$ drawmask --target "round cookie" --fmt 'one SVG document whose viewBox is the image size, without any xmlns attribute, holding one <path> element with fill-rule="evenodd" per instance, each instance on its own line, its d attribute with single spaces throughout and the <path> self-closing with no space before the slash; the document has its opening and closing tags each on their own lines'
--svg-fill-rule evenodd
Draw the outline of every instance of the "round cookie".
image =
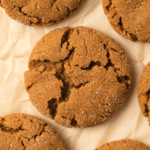
<svg viewBox="0 0 150 150">
<path fill-rule="evenodd" d="M 48 26 L 53 25 L 53 24 L 58 22 L 67 18 L 71 15 L 75 13 L 80 4 L 81 4 L 82 0 L 1 0 L 1 3 L 7 14 L 12 18 L 27 25 L 32 26 Z"/>
<path fill-rule="evenodd" d="M 145 68 L 140 78 L 138 86 L 138 98 L 141 109 L 144 116 L 148 117 L 149 124 L 150 122 L 150 61 L 147 66 Z"/>
<path fill-rule="evenodd" d="M 104 145 L 99 147 L 100 148 L 94 149 L 97 150 L 150 150 L 150 147 L 149 147 L 142 143 L 138 141 L 128 140 L 119 140 L 121 141 L 116 141 L 105 144 Z"/>
<path fill-rule="evenodd" d="M 35 117 L 29 115 L 21 114 L 12 114 L 4 117 L 0 117 L 0 149 L 3 150 L 11 149 L 16 150 L 68 150 L 67 146 L 59 135 L 48 124 L 41 120 Z"/>
<path fill-rule="evenodd" d="M 29 71 L 25 72 L 25 86 L 33 105 L 43 114 L 48 117 L 50 117 L 60 124 L 69 127 L 88 127 L 100 124 L 114 114 L 123 101 L 125 93 L 127 92 L 130 86 L 131 77 L 130 72 L 130 65 L 126 55 L 122 48 L 118 44 L 108 37 L 98 31 L 84 27 L 79 27 L 75 28 L 66 28 L 54 30 L 45 36 L 37 43 L 32 52 L 29 61 Z"/>
<path fill-rule="evenodd" d="M 105 14 L 108 16 L 108 19 L 111 25 L 115 31 L 127 38 L 133 41 L 150 42 L 150 1 L 144 0 L 103 0 L 103 6 Z"/>
</svg>

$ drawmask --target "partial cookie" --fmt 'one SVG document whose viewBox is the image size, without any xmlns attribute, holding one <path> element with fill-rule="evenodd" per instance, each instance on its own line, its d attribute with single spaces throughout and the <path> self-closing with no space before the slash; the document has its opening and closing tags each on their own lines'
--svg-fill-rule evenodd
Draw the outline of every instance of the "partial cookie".
<svg viewBox="0 0 150 150">
<path fill-rule="evenodd" d="M 128 140 L 119 140 L 121 141 L 116 141 L 108 143 L 102 146 L 101 146 L 97 149 L 95 150 L 150 150 L 150 147 L 149 147 L 142 143 L 138 141 Z"/>
<path fill-rule="evenodd" d="M 123 101 L 124 97 L 130 86 L 131 77 L 130 72 L 130 65 L 126 55 L 122 48 L 118 44 L 108 37 L 101 33 L 95 30 L 83 27 L 79 27 L 75 28 L 67 28 L 54 30 L 42 38 L 36 45 L 33 50 L 29 60 L 29 70 L 25 74 L 25 86 L 33 105 L 43 114 L 54 119 L 59 124 L 70 127 L 88 127 L 100 124 L 106 120 L 114 114 Z"/>
<path fill-rule="evenodd" d="M 82 0 L 1 0 L 3 7 L 8 15 L 12 18 L 20 22 L 30 26 L 48 26 L 53 25 L 53 24 L 58 22 L 67 18 L 71 15 L 75 13 L 80 4 L 81 4 Z"/>
<path fill-rule="evenodd" d="M 6 150 L 10 149 L 17 150 L 68 150 L 67 146 L 59 135 L 48 124 L 41 120 L 35 117 L 29 115 L 21 114 L 12 114 L 4 117 L 0 117 L 0 150 Z"/>
<path fill-rule="evenodd" d="M 148 120 L 150 124 L 150 61 L 147 66 L 145 68 L 140 78 L 138 86 L 138 96 L 139 102 L 142 112 L 144 116 L 148 117 Z"/>
<path fill-rule="evenodd" d="M 149 15 L 150 9 L 150 1 L 148 0 L 103 0 L 103 6 L 105 14 L 108 16 L 108 19 L 112 27 L 120 34 L 129 39 L 133 41 L 150 42 L 150 13 Z"/>
</svg>

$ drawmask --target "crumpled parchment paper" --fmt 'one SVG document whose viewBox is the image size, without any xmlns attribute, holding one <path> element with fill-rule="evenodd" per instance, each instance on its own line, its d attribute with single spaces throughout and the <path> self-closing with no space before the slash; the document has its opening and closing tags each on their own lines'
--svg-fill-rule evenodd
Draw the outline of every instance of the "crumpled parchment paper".
<svg viewBox="0 0 150 150">
<path fill-rule="evenodd" d="M 24 113 L 36 116 L 42 119 L 48 123 L 61 135 L 68 145 L 71 150 L 93 150 L 99 146 L 108 142 L 125 138 L 133 139 L 138 140 L 150 146 L 150 127 L 147 120 L 142 114 L 138 103 L 137 94 L 137 89 L 138 81 L 144 67 L 150 60 L 150 44 L 141 43 L 139 42 L 135 43 L 128 40 L 123 37 L 114 31 L 107 20 L 107 16 L 104 14 L 101 0 L 85 0 L 82 4 L 77 13 L 72 16 L 68 19 L 49 27 L 32 27 L 26 26 L 13 20 L 7 16 L 3 8 L 0 8 L 0 116 L 4 116 L 11 113 Z M 24 86 L 24 73 L 28 68 L 28 59 L 32 50 L 35 45 L 44 35 L 53 30 L 57 28 L 62 28 L 67 26 L 73 27 L 80 26 L 84 26 L 92 28 L 97 30 L 109 36 L 117 42 L 123 47 L 127 54 L 130 60 L 132 67 L 132 86 L 130 90 L 126 96 L 123 104 L 117 112 L 113 117 L 102 124 L 98 126 L 84 129 L 67 128 L 57 124 L 52 120 L 40 114 L 32 104 L 29 100 L 29 98 Z"/>
</svg>

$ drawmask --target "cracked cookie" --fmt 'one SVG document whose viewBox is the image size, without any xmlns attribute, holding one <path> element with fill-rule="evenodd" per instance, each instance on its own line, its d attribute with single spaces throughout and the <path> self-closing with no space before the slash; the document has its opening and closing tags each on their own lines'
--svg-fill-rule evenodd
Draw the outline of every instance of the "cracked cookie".
<svg viewBox="0 0 150 150">
<path fill-rule="evenodd" d="M 150 123 L 150 61 L 147 66 L 145 68 L 140 78 L 138 86 L 138 98 L 140 106 L 141 109 L 144 116 L 147 117 L 148 117 L 149 125 Z"/>
<path fill-rule="evenodd" d="M 74 14 L 82 1 L 83 0 L 1 0 L 1 3 L 7 14 L 12 18 L 20 22 L 30 26 L 49 26 L 54 24 L 69 17 L 70 15 Z"/>
<path fill-rule="evenodd" d="M 102 146 L 101 146 L 97 149 L 95 150 L 150 150 L 150 147 L 149 147 L 142 143 L 138 141 L 128 140 L 118 140 L 120 141 L 115 141 L 105 144 Z"/>
<path fill-rule="evenodd" d="M 108 19 L 111 25 L 115 31 L 127 38 L 133 41 L 150 42 L 150 1 L 144 0 L 103 0 L 103 6 L 105 14 L 108 16 Z"/>
<path fill-rule="evenodd" d="M 3 150 L 11 150 L 9 149 L 18 150 L 68 150 L 67 146 L 59 135 L 48 124 L 41 120 L 35 117 L 29 115 L 21 114 L 12 114 L 4 117 L 0 117 L 0 149 Z"/>
<path fill-rule="evenodd" d="M 123 101 L 125 93 L 127 92 L 130 86 L 131 77 L 130 72 L 130 65 L 126 55 L 122 48 L 118 44 L 108 37 L 98 31 L 84 27 L 78 27 L 76 28 L 66 28 L 54 30 L 45 36 L 37 43 L 32 52 L 29 61 L 29 71 L 25 72 L 25 86 L 33 105 L 44 115 L 53 119 L 60 124 L 69 127 L 88 127 L 100 124 L 114 114 Z"/>
</svg>

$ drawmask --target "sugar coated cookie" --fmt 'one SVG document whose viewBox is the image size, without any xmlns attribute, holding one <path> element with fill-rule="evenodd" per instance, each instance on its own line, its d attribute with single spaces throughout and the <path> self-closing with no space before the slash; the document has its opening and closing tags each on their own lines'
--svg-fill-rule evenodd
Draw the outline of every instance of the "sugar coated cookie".
<svg viewBox="0 0 150 150">
<path fill-rule="evenodd" d="M 102 146 L 101 146 L 97 149 L 95 150 L 150 150 L 150 147 L 149 147 L 142 143 L 138 141 L 128 140 L 119 140 L 121 141 L 116 141 L 108 143 Z"/>
<path fill-rule="evenodd" d="M 144 116 L 148 117 L 149 124 L 150 122 L 150 61 L 147 66 L 145 68 L 140 78 L 140 80 L 138 86 L 138 96 L 139 102 L 142 112 Z"/>
<path fill-rule="evenodd" d="M 103 0 L 103 6 L 105 14 L 108 16 L 108 19 L 112 27 L 120 34 L 129 39 L 133 41 L 150 42 L 150 1 L 148 0 Z"/>
<path fill-rule="evenodd" d="M 0 117 L 0 150 L 47 150 L 68 150 L 67 146 L 62 139 L 55 130 L 46 123 L 43 121 L 35 117 L 29 115 L 21 114 L 12 114 L 4 117 Z"/>
<path fill-rule="evenodd" d="M 37 43 L 32 52 L 29 61 L 29 70 L 25 74 L 25 86 L 33 105 L 43 114 L 54 119 L 59 124 L 70 127 L 88 127 L 97 125 L 106 120 L 114 114 L 123 101 L 125 94 L 129 89 L 131 80 L 129 60 L 120 45 L 115 42 L 111 39 L 98 31 L 84 27 L 78 27 L 76 28 L 67 28 L 54 30 L 45 36 Z"/>
<path fill-rule="evenodd" d="M 30 26 L 49 26 L 54 24 L 69 17 L 70 15 L 74 14 L 81 3 L 82 0 L 1 0 L 1 3 L 7 14 L 12 18 L 20 22 Z"/>
</svg>

